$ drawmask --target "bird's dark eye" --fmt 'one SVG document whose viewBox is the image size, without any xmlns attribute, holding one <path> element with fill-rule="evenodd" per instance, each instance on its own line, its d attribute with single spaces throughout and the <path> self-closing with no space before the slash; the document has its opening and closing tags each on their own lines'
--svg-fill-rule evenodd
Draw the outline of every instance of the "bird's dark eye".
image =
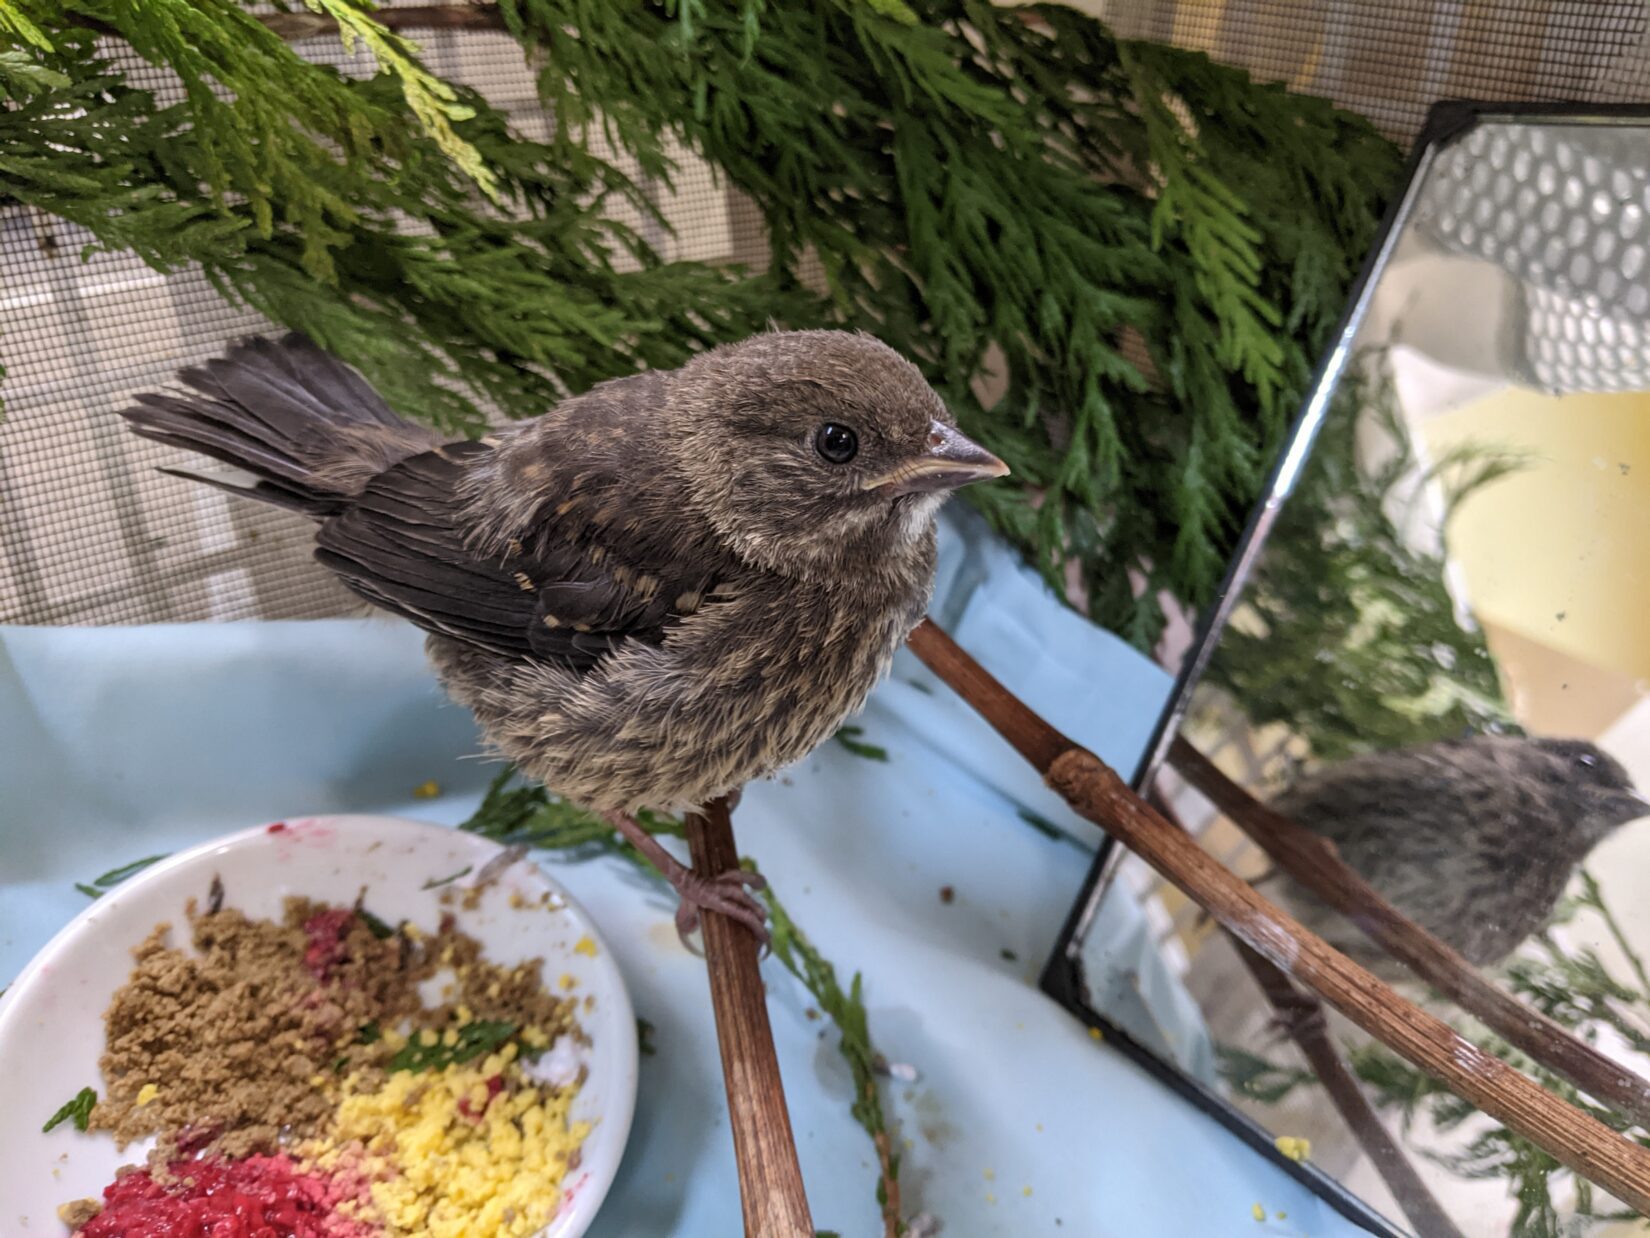
<svg viewBox="0 0 1650 1238">
<path fill-rule="evenodd" d="M 1596 757 L 1591 754 L 1584 753 L 1576 758 L 1578 764 L 1585 768 L 1591 769 L 1598 767 L 1598 761 Z"/>
<path fill-rule="evenodd" d="M 858 447 L 857 433 L 849 427 L 835 423 L 828 423 L 821 426 L 815 436 L 815 447 L 821 457 L 833 464 L 845 464 L 855 457 Z"/>
</svg>

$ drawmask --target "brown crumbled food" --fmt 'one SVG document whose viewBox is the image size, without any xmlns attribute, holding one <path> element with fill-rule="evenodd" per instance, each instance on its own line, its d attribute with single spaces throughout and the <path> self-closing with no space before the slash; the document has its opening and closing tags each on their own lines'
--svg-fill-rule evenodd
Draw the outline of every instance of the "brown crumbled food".
<svg viewBox="0 0 1650 1238">
<path fill-rule="evenodd" d="M 448 915 L 434 936 L 397 932 L 380 940 L 362 915 L 302 899 L 287 899 L 283 921 L 253 920 L 234 908 L 200 914 L 192 903 L 188 909 L 193 956 L 169 945 L 170 926 L 162 924 L 133 952 L 137 966 L 106 1012 L 107 1041 L 101 1065 L 107 1088 L 92 1113 L 91 1127 L 112 1132 L 120 1146 L 155 1134 L 163 1137 L 149 1163 L 161 1166 L 178 1155 L 209 1151 L 232 1157 L 274 1151 L 318 1132 L 336 1111 L 338 1083 L 346 1076 L 383 1071 L 392 1053 L 383 1033 L 444 1029 L 468 1018 L 504 1022 L 554 1035 L 573 1029 L 573 1002 L 545 993 L 538 960 L 510 968 L 481 960 L 480 943 L 458 931 Z M 443 1005 L 424 1007 L 418 986 L 442 975 L 452 978 Z"/>
<path fill-rule="evenodd" d="M 84 1226 L 102 1211 L 100 1200 L 85 1198 L 61 1205 L 56 1211 L 59 1219 L 72 1230 L 77 1230 Z"/>
</svg>

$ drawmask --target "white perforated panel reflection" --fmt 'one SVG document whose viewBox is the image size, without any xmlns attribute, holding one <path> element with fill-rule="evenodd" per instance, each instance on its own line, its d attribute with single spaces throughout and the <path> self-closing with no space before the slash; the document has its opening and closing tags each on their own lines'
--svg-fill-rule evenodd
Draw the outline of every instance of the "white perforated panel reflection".
<svg viewBox="0 0 1650 1238">
<path fill-rule="evenodd" d="M 1650 238 L 1650 142 L 1645 129 L 1589 125 L 1554 127 L 1496 123 L 1483 125 L 1438 155 L 1416 207 L 1416 226 L 1444 249 L 1491 260 L 1520 282 L 1525 316 L 1520 367 L 1530 383 L 1550 392 L 1650 388 L 1650 335 L 1641 327 L 1650 308 L 1650 274 L 1646 261 Z"/>
</svg>

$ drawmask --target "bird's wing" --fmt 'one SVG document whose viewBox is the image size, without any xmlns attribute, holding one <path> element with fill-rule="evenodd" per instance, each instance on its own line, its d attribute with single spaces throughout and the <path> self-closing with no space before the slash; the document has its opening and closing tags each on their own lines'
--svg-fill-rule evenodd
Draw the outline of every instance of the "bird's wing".
<svg viewBox="0 0 1650 1238">
<path fill-rule="evenodd" d="M 454 443 L 407 459 L 377 475 L 345 512 L 323 523 L 315 556 L 361 596 L 428 631 L 509 657 L 539 659 L 582 673 L 628 640 L 660 644 L 671 625 L 695 608 L 707 590 L 704 563 L 686 555 L 689 569 L 637 571 L 615 531 L 552 513 L 497 555 L 473 548 L 467 498 L 460 485 L 466 471 L 494 449 L 484 443 Z"/>
</svg>

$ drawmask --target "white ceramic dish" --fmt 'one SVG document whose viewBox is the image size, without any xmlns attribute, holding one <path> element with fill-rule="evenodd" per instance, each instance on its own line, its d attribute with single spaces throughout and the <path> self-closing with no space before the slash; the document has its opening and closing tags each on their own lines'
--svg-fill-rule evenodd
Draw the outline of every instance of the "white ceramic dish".
<svg viewBox="0 0 1650 1238">
<path fill-rule="evenodd" d="M 337 816 L 294 820 L 235 833 L 157 863 L 94 901 L 41 951 L 0 999 L 0 1233 L 57 1236 L 67 1232 L 55 1214 L 59 1203 L 99 1195 L 120 1165 L 142 1159 L 141 1147 L 118 1153 L 109 1136 L 76 1132 L 68 1122 L 44 1135 L 42 1123 L 83 1086 L 99 1087 L 104 1009 L 131 969 L 130 951 L 162 920 L 182 925 L 186 899 L 205 900 L 214 875 L 222 880 L 226 904 L 255 917 L 278 917 L 288 894 L 349 906 L 366 886 L 368 909 L 389 922 L 408 921 L 434 932 L 444 910 L 483 945 L 486 958 L 506 965 L 541 956 L 547 984 L 568 973 L 595 1003 L 577 1016 L 591 1043 L 579 1053 L 589 1072 L 573 1107 L 573 1118 L 593 1122 L 579 1165 L 563 1185 L 563 1206 L 539 1238 L 576 1238 L 588 1229 L 617 1171 L 632 1120 L 639 1069 L 635 1017 L 620 972 L 587 913 L 529 860 L 513 863 L 484 888 L 474 909 L 440 904 L 441 888 L 422 888 L 469 865 L 472 873 L 451 884 L 463 889 L 503 850 L 497 844 L 461 831 L 386 817 Z M 586 936 L 596 943 L 594 954 L 574 948 Z M 550 910 L 539 903 L 550 892 Z"/>
</svg>

